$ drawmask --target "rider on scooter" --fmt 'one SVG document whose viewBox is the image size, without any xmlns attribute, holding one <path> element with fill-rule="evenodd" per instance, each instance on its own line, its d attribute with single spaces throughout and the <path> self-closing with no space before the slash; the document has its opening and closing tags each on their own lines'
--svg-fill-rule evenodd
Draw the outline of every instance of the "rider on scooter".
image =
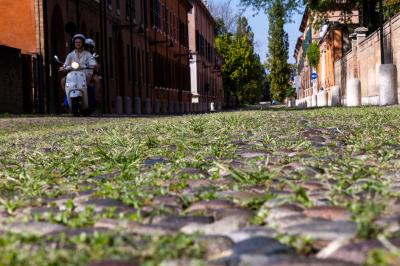
<svg viewBox="0 0 400 266">
<path fill-rule="evenodd" d="M 86 39 L 83 34 L 75 34 L 72 40 L 74 44 L 74 50 L 70 53 L 68 55 L 63 66 L 60 69 L 60 71 L 64 70 L 71 66 L 72 63 L 75 62 L 79 63 L 80 67 L 85 68 L 96 68 L 97 64 L 96 60 L 90 52 L 84 50 L 84 44 Z M 94 71 L 90 69 L 86 69 L 82 71 L 84 71 L 87 77 L 87 80 L 91 80 Z M 61 82 L 61 86 L 65 92 L 65 82 L 66 78 L 64 77 Z"/>
<path fill-rule="evenodd" d="M 97 64 L 95 68 L 92 76 L 92 80 L 88 81 L 92 84 L 94 83 L 95 87 L 96 97 L 96 106 L 99 108 L 101 106 L 100 101 L 102 93 L 102 81 L 101 83 L 102 78 L 100 74 L 100 66 Z M 95 58 L 99 55 L 96 55 L 95 50 L 96 45 L 94 40 L 90 38 L 86 38 L 85 43 L 85 50 L 89 51 Z"/>
</svg>

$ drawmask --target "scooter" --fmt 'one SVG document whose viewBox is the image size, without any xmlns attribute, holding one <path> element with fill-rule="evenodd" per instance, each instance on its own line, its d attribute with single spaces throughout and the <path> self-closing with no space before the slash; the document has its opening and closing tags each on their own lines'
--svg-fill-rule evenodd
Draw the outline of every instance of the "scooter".
<svg viewBox="0 0 400 266">
<path fill-rule="evenodd" d="M 86 73 L 82 70 L 93 69 L 91 68 L 84 68 L 80 66 L 78 62 L 74 62 L 69 66 L 65 67 L 62 71 L 69 71 L 66 77 L 65 90 L 67 100 L 70 111 L 74 116 L 84 115 L 85 116 L 90 115 L 95 109 L 95 98 L 94 101 L 94 107 L 92 103 L 94 100 L 90 101 L 91 98 L 95 97 L 94 88 L 88 88 L 88 84 L 86 78 Z M 55 54 L 54 58 L 57 62 L 63 65 L 64 63 Z"/>
</svg>

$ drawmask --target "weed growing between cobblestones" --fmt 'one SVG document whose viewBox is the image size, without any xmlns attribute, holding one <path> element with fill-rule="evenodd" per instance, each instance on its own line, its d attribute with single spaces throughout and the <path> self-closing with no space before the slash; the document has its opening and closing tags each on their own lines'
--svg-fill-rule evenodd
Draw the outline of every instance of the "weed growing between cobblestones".
<svg viewBox="0 0 400 266">
<path fill-rule="evenodd" d="M 290 206 L 289 214 L 301 221 L 304 210 L 325 206 L 334 206 L 349 211 L 349 221 L 355 224 L 354 241 L 375 240 L 381 233 L 388 237 L 399 237 L 398 232 L 380 221 L 398 214 L 400 151 L 399 117 L 400 109 L 367 107 L 350 109 L 343 108 L 287 111 L 277 110 L 238 112 L 178 117 L 138 119 L 134 118 L 115 119 L 101 118 L 74 119 L 66 117 L 22 118 L 0 117 L 0 230 L 7 231 L 20 222 L 51 224 L 62 226 L 62 232 L 96 227 L 97 223 L 108 220 L 160 227 L 168 232 L 169 236 L 147 236 L 138 229 L 122 228 L 122 235 L 115 234 L 113 227 L 110 233 L 88 234 L 74 240 L 49 240 L 47 235 L 30 237 L 9 233 L 0 234 L 0 252 L 8 255 L 0 260 L 2 265 L 28 265 L 29 261 L 41 265 L 85 265 L 92 261 L 104 259 L 133 260 L 155 266 L 166 259 L 187 258 L 205 259 L 204 248 L 195 241 L 198 236 L 186 235 L 181 232 L 187 223 L 176 229 L 176 223 L 165 225 L 153 221 L 163 221 L 170 217 L 206 218 L 208 227 L 220 221 L 228 211 L 247 218 L 247 226 L 254 225 L 276 230 L 275 238 L 301 255 L 312 255 L 318 251 L 317 241 L 306 234 L 292 234 L 292 219 L 271 218 L 275 207 Z M 399 258 L 395 253 L 380 250 L 370 254 L 366 262 L 371 265 Z M 106 199 L 105 205 L 84 205 L 92 199 Z"/>
</svg>

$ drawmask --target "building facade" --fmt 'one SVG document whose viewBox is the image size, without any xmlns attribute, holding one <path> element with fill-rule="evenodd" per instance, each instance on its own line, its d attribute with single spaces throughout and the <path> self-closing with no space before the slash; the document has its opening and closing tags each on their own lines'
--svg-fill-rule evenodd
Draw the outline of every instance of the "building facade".
<svg viewBox="0 0 400 266">
<path fill-rule="evenodd" d="M 214 49 L 215 26 L 215 22 L 208 9 L 207 3 L 201 0 L 190 0 L 193 7 L 189 14 L 189 32 L 190 64 L 192 103 L 193 109 L 200 111 L 219 109 L 221 108 L 224 101 L 223 97 L 222 80 L 220 69 L 220 60 Z"/>
<path fill-rule="evenodd" d="M 317 100 L 318 94 L 325 93 L 329 99 L 331 92 L 331 88 L 335 85 L 334 74 L 334 62 L 339 59 L 351 49 L 350 35 L 358 25 L 359 21 L 358 10 L 347 13 L 340 11 L 331 11 L 324 14 L 324 21 L 322 25 L 319 29 L 315 29 L 314 24 L 310 15 L 310 11 L 306 7 L 299 30 L 302 34 L 297 41 L 294 54 L 297 66 L 297 71 L 299 82 L 297 97 L 298 100 L 306 102 L 307 106 L 318 106 Z M 320 54 L 319 62 L 317 67 L 311 67 L 307 59 L 307 50 L 309 46 L 313 42 L 317 44 L 319 48 Z M 337 9 L 340 10 L 340 5 Z"/>
<path fill-rule="evenodd" d="M 34 112 L 43 113 L 59 113 L 67 111 L 62 106 L 64 94 L 60 85 L 62 75 L 58 71 L 59 65 L 51 59 L 57 54 L 62 60 L 73 48 L 70 40 L 75 33 L 79 32 L 95 40 L 97 53 L 101 54 L 98 60 L 101 66 L 102 84 L 100 100 L 103 112 L 120 114 L 181 113 L 195 111 L 192 102 L 190 67 L 189 26 L 189 15 L 194 5 L 188 0 L 29 0 L 24 0 L 16 6 L 15 1 L 7 0 L 8 4 L 0 4 L 1 13 L 0 24 L 5 29 L 0 32 L 0 42 L 20 50 L 31 55 L 35 64 L 33 68 L 35 108 Z M 6 22 L 12 25 L 27 25 L 27 27 L 18 27 L 12 28 L 15 32 L 11 34 Z M 15 10 L 22 10 L 27 13 L 23 18 Z M 208 38 L 210 47 L 214 47 L 211 33 Z M 214 97 L 215 86 L 210 85 L 211 97 Z M 214 80 L 210 74 L 210 84 L 214 84 Z"/>
</svg>

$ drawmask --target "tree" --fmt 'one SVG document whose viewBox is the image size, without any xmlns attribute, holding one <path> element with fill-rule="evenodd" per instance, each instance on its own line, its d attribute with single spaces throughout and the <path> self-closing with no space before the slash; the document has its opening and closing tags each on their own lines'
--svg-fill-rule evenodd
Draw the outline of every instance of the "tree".
<svg viewBox="0 0 400 266">
<path fill-rule="evenodd" d="M 289 46 L 288 41 L 288 34 L 284 31 L 285 17 L 285 8 L 282 0 L 275 0 L 275 2 L 268 11 L 269 26 L 268 37 L 268 47 L 267 68 L 269 71 L 269 78 L 271 95 L 274 100 L 283 101 L 290 86 L 290 66 L 288 63 L 288 50 Z"/>
<path fill-rule="evenodd" d="M 255 53 L 253 41 L 254 35 L 245 18 L 238 18 L 237 31 L 233 34 L 228 33 L 217 36 L 215 40 L 215 45 L 217 53 L 222 56 L 222 77 L 224 86 L 224 90 L 227 94 L 236 98 L 240 105 L 255 103 L 261 101 L 265 79 L 265 72 L 260 60 L 259 56 Z"/>
<path fill-rule="evenodd" d="M 323 13 L 334 10 L 341 10 L 345 12 L 349 12 L 357 8 L 362 14 L 361 21 L 361 25 L 368 28 L 371 32 L 377 29 L 379 25 L 379 11 L 377 7 L 379 0 L 350 0 L 346 1 L 338 0 L 282 0 L 282 3 L 286 11 L 285 16 L 285 21 L 290 21 L 293 12 L 299 11 L 302 6 L 307 5 L 312 12 L 318 12 Z M 275 0 L 239 0 L 244 7 L 252 7 L 256 10 L 267 10 L 273 7 Z M 398 12 L 400 12 L 400 0 L 383 0 L 384 4 L 384 9 L 385 19 Z"/>
<path fill-rule="evenodd" d="M 249 41 L 253 44 L 254 42 L 254 33 L 253 33 L 251 28 L 248 23 L 248 21 L 246 17 L 239 17 L 237 21 L 236 30 L 235 34 L 239 36 L 246 36 Z"/>
<path fill-rule="evenodd" d="M 317 43 L 315 42 L 314 42 L 308 46 L 306 53 L 308 62 L 310 66 L 316 68 L 318 65 L 320 58 L 320 50 Z"/>
<path fill-rule="evenodd" d="M 226 31 L 232 33 L 235 31 L 235 27 L 237 20 L 240 15 L 233 7 L 232 9 L 232 0 L 226 0 L 222 2 L 213 1 L 209 1 L 209 9 L 212 15 L 216 20 L 217 24 L 217 32 L 219 28 L 223 31 Z M 223 28 L 220 27 L 223 26 Z"/>
</svg>

